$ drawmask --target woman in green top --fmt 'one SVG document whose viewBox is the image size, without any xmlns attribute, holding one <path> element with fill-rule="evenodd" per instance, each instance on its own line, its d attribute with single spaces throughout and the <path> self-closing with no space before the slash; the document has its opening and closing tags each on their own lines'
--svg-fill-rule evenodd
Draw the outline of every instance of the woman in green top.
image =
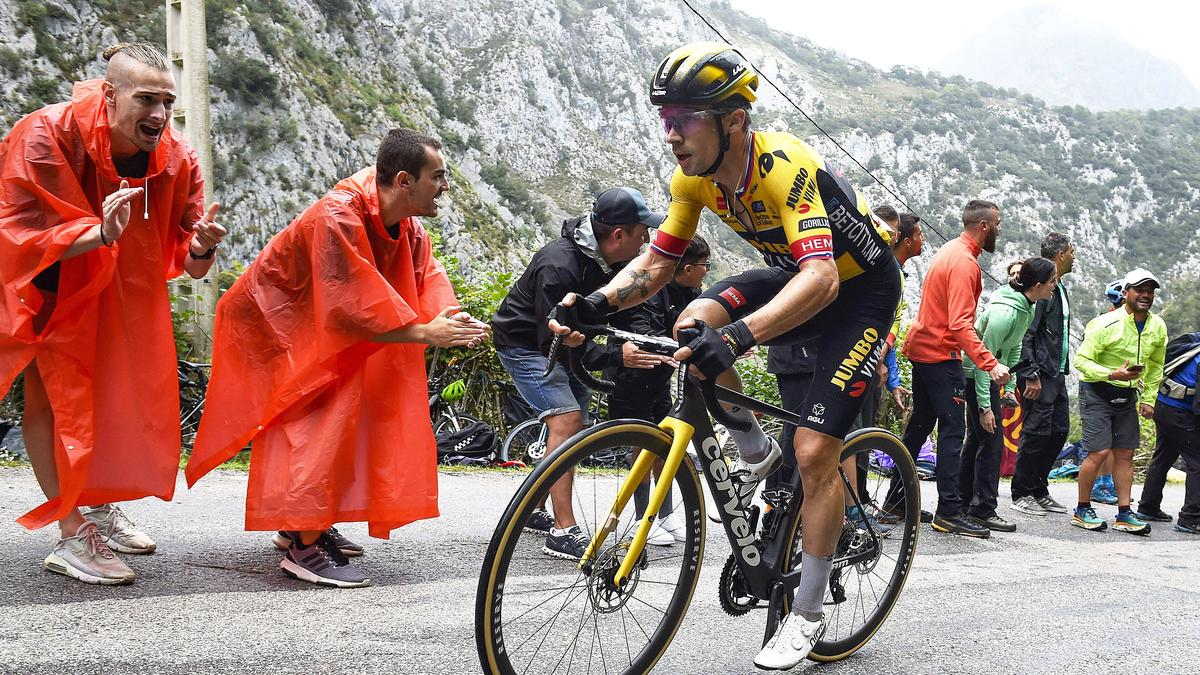
<svg viewBox="0 0 1200 675">
<path fill-rule="evenodd" d="M 965 394 L 968 423 L 968 432 L 964 443 L 959 479 L 959 489 L 968 514 L 980 524 L 994 531 L 1015 531 L 1015 524 L 1000 517 L 996 514 L 1001 453 L 1003 449 L 1003 432 L 999 424 L 1001 391 L 990 379 L 988 373 L 979 369 L 968 359 L 964 359 L 963 366 L 967 386 Z M 1022 338 L 1032 319 L 1034 302 L 1051 297 L 1057 283 L 1057 268 L 1051 260 L 1034 256 L 1024 261 L 1017 276 L 994 292 L 987 307 L 976 321 L 975 328 L 987 349 L 1001 362 L 1012 369 L 1019 360 Z"/>
</svg>

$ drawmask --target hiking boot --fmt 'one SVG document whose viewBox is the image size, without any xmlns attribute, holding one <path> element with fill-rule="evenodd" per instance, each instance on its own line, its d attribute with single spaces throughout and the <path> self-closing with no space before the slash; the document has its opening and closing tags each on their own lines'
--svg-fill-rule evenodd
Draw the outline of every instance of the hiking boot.
<svg viewBox="0 0 1200 675">
<path fill-rule="evenodd" d="M 1118 513 L 1114 519 L 1113 526 L 1113 530 L 1146 536 L 1151 533 L 1151 526 L 1147 523 L 1139 518 L 1131 511 L 1123 511 Z"/>
<path fill-rule="evenodd" d="M 983 526 L 992 531 L 1007 532 L 1015 532 L 1017 528 L 1015 523 L 1008 521 L 993 513 L 992 515 L 985 517 L 974 515 L 969 516 L 973 521 Z"/>
<path fill-rule="evenodd" d="M 825 626 L 824 617 L 817 621 L 808 621 L 802 616 L 790 612 L 780 623 L 774 635 L 754 658 L 755 667 L 767 670 L 787 670 L 793 668 L 806 658 L 823 633 Z"/>
<path fill-rule="evenodd" d="M 1190 523 L 1181 520 L 1174 525 L 1174 530 L 1183 533 L 1193 535 L 1200 535 L 1200 522 L 1194 522 Z"/>
<path fill-rule="evenodd" d="M 363 555 L 363 547 L 342 535 L 334 526 L 325 532 L 345 557 L 357 557 Z M 282 550 L 287 550 L 294 541 L 298 540 L 299 536 L 298 532 L 292 531 L 278 531 L 272 538 L 273 545 Z"/>
<path fill-rule="evenodd" d="M 768 475 L 777 469 L 782 462 L 782 452 L 778 443 L 775 439 L 769 437 L 769 452 L 765 458 L 759 462 L 753 463 L 746 461 L 742 455 L 732 464 L 729 471 L 731 479 L 743 485 L 755 485 Z"/>
<path fill-rule="evenodd" d="M 1041 516 L 1043 517 L 1047 515 L 1047 509 L 1031 496 L 1025 496 L 1010 503 L 1010 508 L 1016 511 L 1033 516 Z"/>
<path fill-rule="evenodd" d="M 1159 508 L 1140 508 L 1133 513 L 1135 517 L 1143 521 L 1165 522 L 1169 523 L 1173 521 L 1173 517 L 1166 513 Z"/>
<path fill-rule="evenodd" d="M 1058 502 L 1048 495 L 1046 495 L 1041 497 L 1035 498 L 1036 503 L 1043 509 L 1048 512 L 1065 514 L 1069 511 L 1068 507 Z"/>
<path fill-rule="evenodd" d="M 345 555 L 339 550 L 332 537 L 325 532 L 312 545 L 304 546 L 298 536 L 292 539 L 285 556 L 279 566 L 287 576 L 320 585 L 338 588 L 350 588 L 370 586 L 370 580 L 351 564 Z"/>
<path fill-rule="evenodd" d="M 109 548 L 115 551 L 128 554 L 150 554 L 156 550 L 156 543 L 142 532 L 136 529 L 134 524 L 119 507 L 113 504 L 105 504 L 100 506 L 84 510 L 82 515 L 86 519 L 95 523 Z"/>
<path fill-rule="evenodd" d="M 541 534 L 545 535 L 549 533 L 554 524 L 553 516 L 544 508 L 537 508 L 529 516 L 523 528 L 524 531 L 533 534 Z"/>
<path fill-rule="evenodd" d="M 978 538 L 987 538 L 991 537 L 991 531 L 986 527 L 962 515 L 944 516 L 938 514 L 933 517 L 932 528 L 937 532 L 957 534 L 964 536 Z"/>
<path fill-rule="evenodd" d="M 1106 529 L 1107 525 L 1106 521 L 1098 517 L 1093 507 L 1089 506 L 1085 508 L 1075 508 L 1072 518 L 1071 525 L 1092 531 L 1101 531 Z"/>
<path fill-rule="evenodd" d="M 579 526 L 575 525 L 556 535 L 553 530 L 547 535 L 542 551 L 551 556 L 568 560 L 579 560 L 582 556 L 590 542 L 590 538 L 584 534 Z"/>
<path fill-rule="evenodd" d="M 131 583 L 135 577 L 135 573 L 119 559 L 105 542 L 95 523 L 89 520 L 78 528 L 74 536 L 61 539 L 44 561 L 44 569 L 68 576 L 86 583 L 104 585 L 121 585 Z"/>
</svg>

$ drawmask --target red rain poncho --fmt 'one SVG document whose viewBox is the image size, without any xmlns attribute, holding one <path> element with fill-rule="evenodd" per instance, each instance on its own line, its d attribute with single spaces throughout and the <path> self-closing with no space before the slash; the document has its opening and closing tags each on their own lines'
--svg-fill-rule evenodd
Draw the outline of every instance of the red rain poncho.
<svg viewBox="0 0 1200 675">
<path fill-rule="evenodd" d="M 32 529 L 64 517 L 73 507 L 152 496 L 172 498 L 180 453 L 177 365 L 166 280 L 182 274 L 193 224 L 203 216 L 203 179 L 194 151 L 167 128 L 150 160 L 146 178 L 128 178 L 131 187 L 147 186 L 146 195 L 132 202 L 130 224 L 115 244 L 61 261 L 56 309 L 39 335 L 32 325 L 45 300 L 33 283 L 34 277 L 60 259 L 71 243 L 99 223 L 103 199 L 119 188 L 120 179 L 111 159 L 110 131 L 99 79 L 76 83 L 71 101 L 45 107 L 20 120 L 0 145 L 0 393 L 9 391 L 16 376 L 35 358 L 54 414 L 56 459 L 61 494 L 17 520 Z"/>
<path fill-rule="evenodd" d="M 253 441 L 246 510 L 247 530 L 324 530 L 337 522 L 368 521 L 371 536 L 386 538 L 391 530 L 413 521 L 437 516 L 436 447 L 430 424 L 423 344 L 374 343 L 371 338 L 416 322 L 426 323 L 457 300 L 444 270 L 432 256 L 430 236 L 414 218 L 402 220 L 398 237 L 393 240 L 382 223 L 373 167 L 342 181 L 275 237 L 217 305 L 213 367 L 203 418 L 186 475 L 190 485 Z"/>
</svg>

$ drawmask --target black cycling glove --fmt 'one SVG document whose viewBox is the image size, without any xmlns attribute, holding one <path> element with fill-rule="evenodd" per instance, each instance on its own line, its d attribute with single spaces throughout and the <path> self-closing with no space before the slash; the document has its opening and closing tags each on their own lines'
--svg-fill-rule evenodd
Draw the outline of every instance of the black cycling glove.
<svg viewBox="0 0 1200 675">
<path fill-rule="evenodd" d="M 598 290 L 585 297 L 581 297 L 577 295 L 575 303 L 569 307 L 559 304 L 553 308 L 547 318 L 557 320 L 559 324 L 589 336 L 599 333 L 607 321 L 607 317 L 613 312 L 613 308 L 605 295 Z"/>
<path fill-rule="evenodd" d="M 714 380 L 722 373 L 731 368 L 737 359 L 756 344 L 753 336 L 743 321 L 740 320 L 719 329 L 714 329 L 701 321 L 697 321 L 694 330 L 699 334 L 685 346 L 692 350 L 692 356 L 688 359 L 688 363 L 695 366 L 707 379 Z M 681 330 L 681 336 L 686 334 Z"/>
</svg>

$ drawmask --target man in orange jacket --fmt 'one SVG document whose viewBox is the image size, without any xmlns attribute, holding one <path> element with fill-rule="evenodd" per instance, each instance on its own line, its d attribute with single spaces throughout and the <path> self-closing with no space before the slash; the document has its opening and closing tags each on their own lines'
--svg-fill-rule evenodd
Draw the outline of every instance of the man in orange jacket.
<svg viewBox="0 0 1200 675">
<path fill-rule="evenodd" d="M 19 121 L 0 145 L 0 264 L 0 392 L 8 392 L 18 374 L 24 373 L 23 431 L 33 469 L 47 501 L 17 520 L 31 530 L 58 520 L 62 538 L 45 561 L 45 568 L 89 583 L 120 584 L 132 582 L 135 574 L 112 552 L 151 553 L 156 546 L 111 503 L 149 496 L 171 499 L 178 469 L 180 442 L 176 357 L 166 281 L 185 272 L 196 278 L 203 277 L 226 230 L 214 222 L 216 203 L 205 214 L 203 178 L 195 153 L 169 126 L 177 91 L 167 58 L 153 45 L 122 43 L 106 51 L 107 69 L 104 79 L 76 82 L 71 100 L 42 108 Z M 102 505 L 81 513 L 83 505 Z"/>
<path fill-rule="evenodd" d="M 332 528 L 336 522 L 368 521 L 371 536 L 387 538 L 391 530 L 413 521 L 437 516 L 436 446 L 428 412 L 424 346 L 477 346 L 486 338 L 487 326 L 459 310 L 447 273 L 432 254 L 430 237 L 415 216 L 436 217 L 439 197 L 450 188 L 439 141 L 407 129 L 389 131 L 378 150 L 376 164 L 345 179 L 274 237 L 218 304 L 214 340 L 213 371 L 195 447 L 186 469 L 189 485 L 252 442 L 250 478 L 247 491 L 246 529 L 276 531 L 276 545 L 288 549 L 280 566 L 289 577 L 338 588 L 369 586 L 370 580 L 346 560 L 346 553 L 361 554 L 361 549 Z"/>
<path fill-rule="evenodd" d="M 962 211 L 963 231 L 960 237 L 943 245 L 935 255 L 926 274 L 918 314 L 907 335 L 904 352 L 912 364 L 912 413 L 903 441 L 914 459 L 936 424 L 939 431 L 937 443 L 937 482 L 939 498 L 932 525 L 936 531 L 983 538 L 990 536 L 990 530 L 962 515 L 958 481 L 960 456 L 965 434 L 965 384 L 961 362 L 965 354 L 1002 387 L 1009 379 L 1008 369 L 987 350 L 974 328 L 977 303 L 982 291 L 981 269 L 976 259 L 982 251 L 994 252 L 1000 225 L 1000 209 L 994 202 L 972 199 Z M 899 484 L 894 482 L 887 504 L 896 504 L 900 494 Z"/>
</svg>

